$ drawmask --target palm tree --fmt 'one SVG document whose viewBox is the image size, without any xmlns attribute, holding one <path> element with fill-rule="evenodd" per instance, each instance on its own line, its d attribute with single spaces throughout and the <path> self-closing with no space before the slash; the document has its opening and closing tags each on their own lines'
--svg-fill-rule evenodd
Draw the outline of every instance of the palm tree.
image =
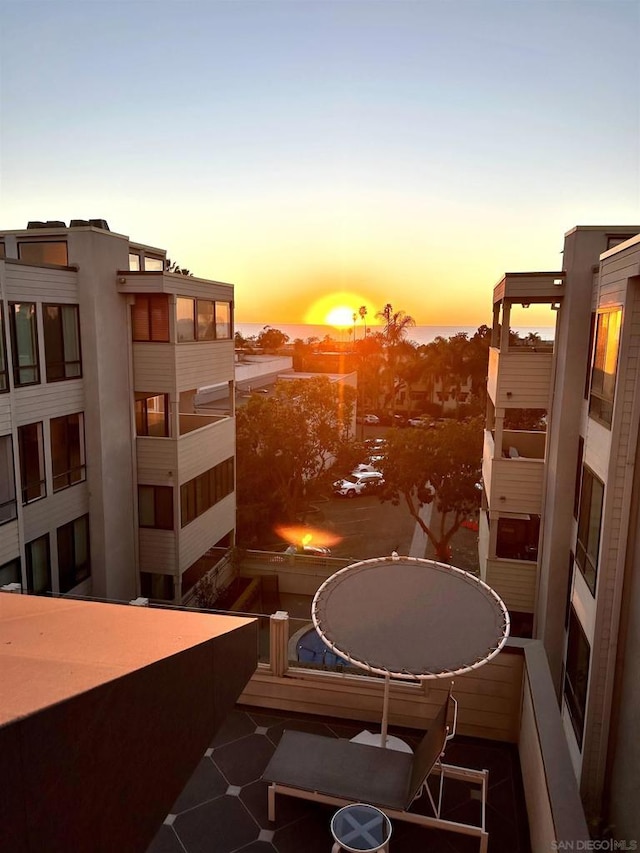
<svg viewBox="0 0 640 853">
<path fill-rule="evenodd" d="M 405 342 L 404 339 L 407 333 L 407 329 L 416 325 L 415 319 L 402 310 L 394 312 L 391 304 L 387 303 L 382 310 L 375 315 L 385 321 L 385 331 L 389 381 L 392 416 L 395 412 L 396 382 L 397 363 L 400 349 Z"/>
<path fill-rule="evenodd" d="M 368 312 L 366 305 L 361 305 L 358 312 L 360 317 L 363 321 L 364 325 L 364 336 L 366 339 L 366 317 Z"/>
</svg>

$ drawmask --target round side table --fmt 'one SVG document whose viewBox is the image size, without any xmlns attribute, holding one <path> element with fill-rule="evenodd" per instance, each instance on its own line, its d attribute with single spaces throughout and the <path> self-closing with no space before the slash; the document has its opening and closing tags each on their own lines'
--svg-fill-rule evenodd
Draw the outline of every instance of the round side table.
<svg viewBox="0 0 640 853">
<path fill-rule="evenodd" d="M 339 853 L 344 850 L 350 853 L 375 853 L 380 850 L 384 853 L 389 853 L 389 840 L 391 836 L 392 828 L 389 818 L 379 809 L 370 805 L 359 803 L 346 805 L 336 812 L 331 821 L 331 832 L 335 842 L 331 853 Z"/>
</svg>

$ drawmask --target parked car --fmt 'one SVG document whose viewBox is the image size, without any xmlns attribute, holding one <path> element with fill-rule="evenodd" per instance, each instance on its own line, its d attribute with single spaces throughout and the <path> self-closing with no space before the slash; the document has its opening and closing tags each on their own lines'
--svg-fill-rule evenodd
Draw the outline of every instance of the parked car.
<svg viewBox="0 0 640 853">
<path fill-rule="evenodd" d="M 379 424 L 380 420 L 378 416 L 374 414 L 365 414 L 363 420 L 363 424 L 375 425 Z"/>
<path fill-rule="evenodd" d="M 344 478 L 333 483 L 333 490 L 336 495 L 352 498 L 378 488 L 384 484 L 383 476 L 380 472 L 374 471 L 369 472 L 364 472 L 354 473 Z"/>
<path fill-rule="evenodd" d="M 414 418 L 410 418 L 407 423 L 410 427 L 423 428 L 427 428 L 435 426 L 433 419 L 427 416 L 419 416 Z"/>
<path fill-rule="evenodd" d="M 355 466 L 351 473 L 356 474 L 366 472 L 375 472 L 378 470 L 372 462 L 367 462 L 365 463 L 361 463 Z"/>
</svg>

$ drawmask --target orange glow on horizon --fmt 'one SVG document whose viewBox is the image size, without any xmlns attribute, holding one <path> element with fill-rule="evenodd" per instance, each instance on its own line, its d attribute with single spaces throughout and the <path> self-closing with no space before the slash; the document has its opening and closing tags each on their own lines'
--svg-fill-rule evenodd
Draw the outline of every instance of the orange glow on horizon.
<svg viewBox="0 0 640 853">
<path fill-rule="evenodd" d="M 325 295 L 315 300 L 307 310 L 304 316 L 304 322 L 313 325 L 329 325 L 340 329 L 349 328 L 354 325 L 353 314 L 357 315 L 355 322 L 360 327 L 366 322 L 366 326 L 375 325 L 379 322 L 375 316 L 378 310 L 374 303 L 360 293 L 340 291 Z M 364 322 L 359 312 L 361 305 L 367 309 Z"/>
</svg>

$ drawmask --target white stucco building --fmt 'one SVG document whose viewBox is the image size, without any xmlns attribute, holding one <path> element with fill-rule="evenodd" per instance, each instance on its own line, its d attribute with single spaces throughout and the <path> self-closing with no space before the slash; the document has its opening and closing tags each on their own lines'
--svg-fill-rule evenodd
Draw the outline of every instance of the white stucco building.
<svg viewBox="0 0 640 853">
<path fill-rule="evenodd" d="M 640 661 L 640 462 L 640 227 L 588 227 L 576 227 L 565 236 L 563 269 L 552 273 L 508 273 L 494 290 L 494 334 L 489 363 L 487 424 L 483 460 L 484 501 L 478 541 L 482 576 L 504 598 L 524 636 L 534 636 L 544 642 L 561 709 L 565 733 L 588 819 L 601 828 L 611 825 L 614 838 L 638 838 L 637 793 L 640 788 L 640 746 L 636 723 L 640 701 L 637 672 Z M 557 310 L 554 348 L 512 346 L 508 337 L 512 306 L 546 302 Z M 546 412 L 539 430 L 508 428 L 523 408 Z"/>
<path fill-rule="evenodd" d="M 0 584 L 17 583 L 30 592 L 70 593 L 125 600 L 140 596 L 180 603 L 215 560 L 213 548 L 233 545 L 235 527 L 233 286 L 165 272 L 165 251 L 132 242 L 128 237 L 110 231 L 104 220 L 72 220 L 68 228 L 63 222 L 31 223 L 25 230 L 0 232 Z M 194 402 L 199 387 L 228 383 L 229 411 L 202 415 Z"/>
</svg>

